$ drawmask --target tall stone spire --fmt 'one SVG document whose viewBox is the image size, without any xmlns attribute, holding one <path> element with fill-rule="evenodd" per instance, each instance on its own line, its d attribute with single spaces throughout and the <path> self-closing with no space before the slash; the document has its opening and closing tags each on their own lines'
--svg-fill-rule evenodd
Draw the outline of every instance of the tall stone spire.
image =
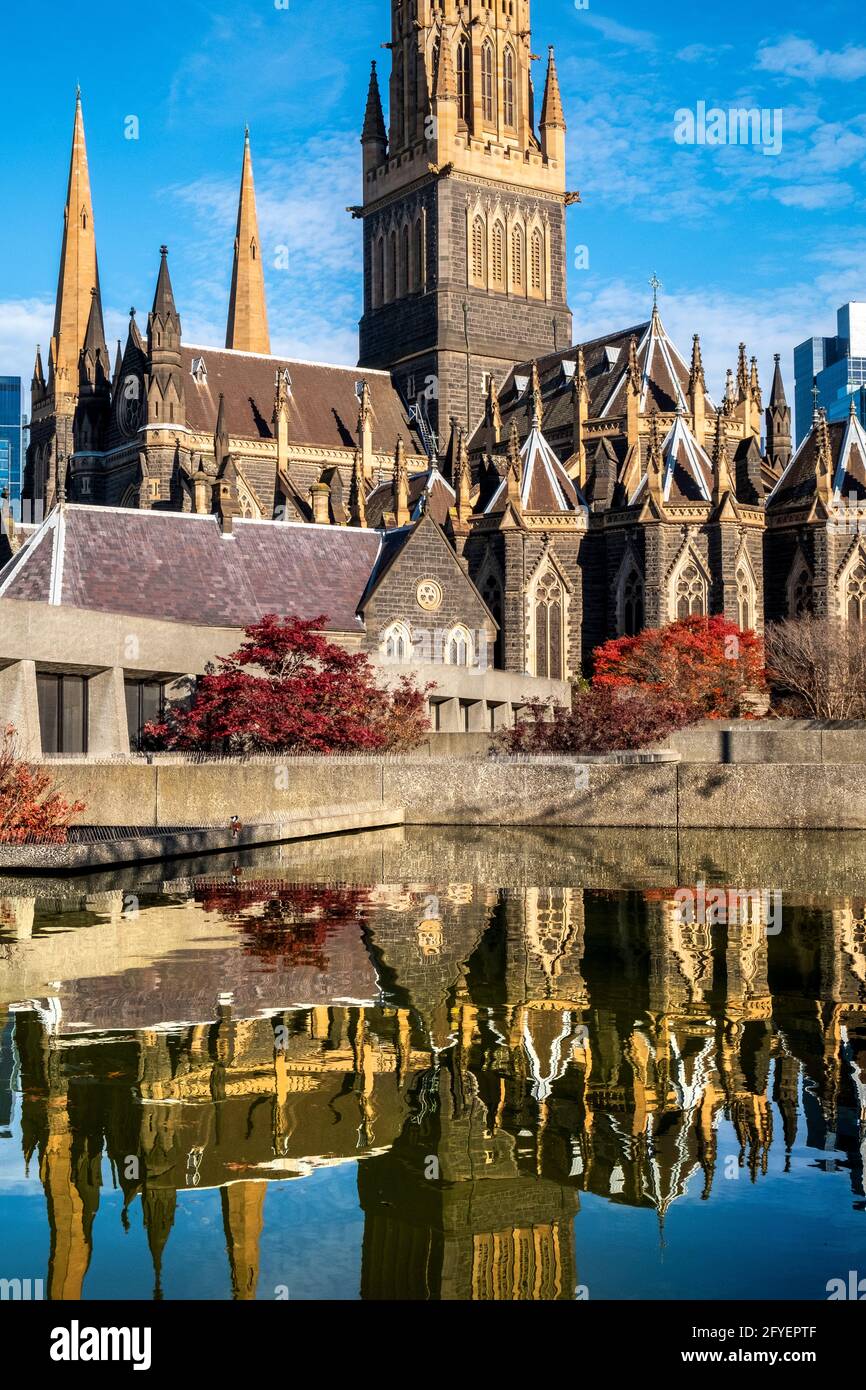
<svg viewBox="0 0 866 1390">
<path fill-rule="evenodd" d="M 79 358 L 84 341 L 91 310 L 92 290 L 100 291 L 93 214 L 80 88 L 76 98 L 71 158 L 64 218 L 64 228 L 50 357 L 58 391 L 74 393 L 77 387 Z"/>
<path fill-rule="evenodd" d="M 371 72 L 364 120 L 361 138 L 361 143 L 364 149 L 364 171 L 377 168 L 385 159 L 387 151 L 387 134 L 382 107 L 375 60 L 371 66 Z"/>
<path fill-rule="evenodd" d="M 248 128 L 245 134 L 238 216 L 226 341 L 226 348 L 270 355 L 270 345 L 263 273 L 249 135 Z"/>
<path fill-rule="evenodd" d="M 546 81 L 540 121 L 540 130 L 543 154 L 548 158 L 564 162 L 566 125 L 558 80 L 553 47 L 550 45 Z"/>
</svg>

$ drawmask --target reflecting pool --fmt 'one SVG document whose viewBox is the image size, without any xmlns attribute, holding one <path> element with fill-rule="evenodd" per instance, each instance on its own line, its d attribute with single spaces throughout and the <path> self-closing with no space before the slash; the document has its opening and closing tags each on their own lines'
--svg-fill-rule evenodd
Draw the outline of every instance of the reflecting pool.
<svg viewBox="0 0 866 1390">
<path fill-rule="evenodd" d="M 55 1299 L 826 1299 L 828 1283 L 866 1265 L 866 857 L 862 836 L 733 836 L 441 829 L 382 832 L 81 879 L 0 879 L 0 1280 L 30 1280 L 31 1296 Z"/>
</svg>

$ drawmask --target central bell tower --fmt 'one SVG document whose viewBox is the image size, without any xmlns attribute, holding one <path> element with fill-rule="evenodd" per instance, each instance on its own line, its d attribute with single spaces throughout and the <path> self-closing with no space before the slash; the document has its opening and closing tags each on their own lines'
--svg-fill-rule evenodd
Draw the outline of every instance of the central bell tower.
<svg viewBox="0 0 866 1390">
<path fill-rule="evenodd" d="M 443 448 L 451 417 L 467 428 L 475 425 L 483 412 L 488 377 L 498 385 L 514 365 L 571 345 L 571 314 L 566 301 L 565 204 L 577 197 L 566 193 L 564 118 L 553 51 L 549 49 L 544 96 L 536 132 L 528 0 L 391 0 L 389 125 L 386 129 L 375 62 L 371 75 L 362 135 L 364 194 L 359 214 L 364 222 L 364 311 L 360 326 L 360 366 L 390 370 L 407 401 L 420 401 Z"/>
</svg>

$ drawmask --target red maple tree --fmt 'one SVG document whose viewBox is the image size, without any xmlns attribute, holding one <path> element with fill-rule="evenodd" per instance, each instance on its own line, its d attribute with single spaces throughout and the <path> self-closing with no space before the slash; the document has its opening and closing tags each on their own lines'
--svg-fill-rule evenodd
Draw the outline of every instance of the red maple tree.
<svg viewBox="0 0 866 1390">
<path fill-rule="evenodd" d="M 351 653 L 323 636 L 326 616 L 306 620 L 270 614 L 245 629 L 245 639 L 237 651 L 208 666 L 189 705 L 170 705 L 163 720 L 145 726 L 144 737 L 150 747 L 229 754 L 290 751 L 322 753 L 353 751 L 397 750 L 413 746 L 429 731 L 424 707 L 428 688 L 420 689 L 410 677 L 402 677 L 392 691 L 377 686 L 374 671 L 365 653 Z"/>
<path fill-rule="evenodd" d="M 647 629 L 633 637 L 623 637 L 609 641 L 595 650 L 593 686 L 597 689 L 638 689 L 658 693 L 692 706 L 696 718 L 749 717 L 755 696 L 764 694 L 766 685 L 762 643 L 753 631 L 742 630 L 722 616 L 692 616 L 661 628 Z"/>
<path fill-rule="evenodd" d="M 83 802 L 68 803 L 54 787 L 49 773 L 30 764 L 19 756 L 16 732 L 12 725 L 7 725 L 0 736 L 0 843 L 20 844 L 29 841 L 49 843 L 67 843 L 70 819 L 85 809 Z"/>
</svg>

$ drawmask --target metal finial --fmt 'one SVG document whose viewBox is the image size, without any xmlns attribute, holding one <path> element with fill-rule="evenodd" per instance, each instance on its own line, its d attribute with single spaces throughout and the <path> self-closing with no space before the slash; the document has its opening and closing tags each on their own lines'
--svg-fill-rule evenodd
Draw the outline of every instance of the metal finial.
<svg viewBox="0 0 866 1390">
<path fill-rule="evenodd" d="M 649 284 L 653 291 L 653 306 L 655 310 L 658 306 L 658 291 L 663 287 L 661 282 L 658 278 L 656 273 L 654 272 L 649 282 Z"/>
</svg>

